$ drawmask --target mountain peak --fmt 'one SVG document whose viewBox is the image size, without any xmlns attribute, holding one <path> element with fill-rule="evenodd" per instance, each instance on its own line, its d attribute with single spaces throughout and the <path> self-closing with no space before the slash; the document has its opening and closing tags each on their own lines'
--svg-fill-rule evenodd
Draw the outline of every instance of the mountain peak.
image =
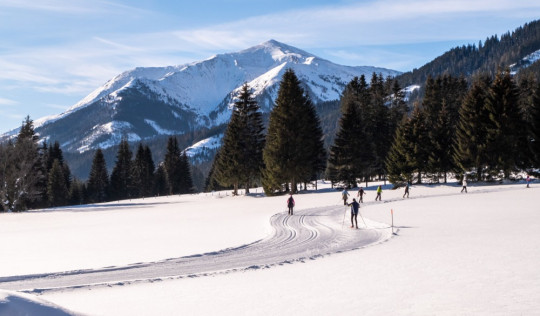
<svg viewBox="0 0 540 316">
<path fill-rule="evenodd" d="M 134 140 L 150 139 L 158 135 L 183 134 L 191 130 L 219 125 L 227 121 L 230 116 L 230 105 L 238 91 L 244 83 L 248 83 L 263 112 L 270 112 L 276 98 L 282 74 L 288 68 L 293 69 L 314 103 L 339 99 L 346 84 L 356 76 L 369 75 L 374 72 L 397 76 L 397 71 L 373 67 L 354 67 L 338 65 L 292 46 L 271 39 L 267 41 L 242 51 L 215 55 L 211 58 L 182 65 L 163 67 L 137 67 L 116 76 L 65 112 L 53 118 L 43 120 L 36 130 L 45 137 L 59 141 L 67 151 L 83 151 L 98 147 L 105 148 L 113 145 L 124 135 Z"/>
</svg>

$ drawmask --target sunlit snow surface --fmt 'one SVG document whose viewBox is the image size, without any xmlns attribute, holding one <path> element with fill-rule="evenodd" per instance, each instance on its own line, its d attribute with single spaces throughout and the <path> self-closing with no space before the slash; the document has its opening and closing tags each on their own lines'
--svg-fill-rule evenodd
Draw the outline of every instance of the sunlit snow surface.
<svg viewBox="0 0 540 316">
<path fill-rule="evenodd" d="M 296 207 L 289 230 L 312 238 L 335 231 L 361 240 L 374 231 L 388 231 L 393 209 L 396 235 L 384 242 L 359 249 L 312 258 L 309 254 L 300 254 L 305 258 L 275 265 L 253 265 L 189 276 L 169 275 L 148 279 L 116 281 L 104 286 L 71 287 L 54 291 L 30 290 L 30 294 L 41 294 L 40 298 L 72 310 L 91 315 L 215 315 L 262 314 L 337 315 L 412 315 L 530 315 L 539 310 L 540 276 L 537 271 L 540 260 L 540 210 L 538 204 L 540 184 L 534 182 L 528 190 L 524 183 L 497 185 L 470 185 L 468 194 L 460 193 L 461 187 L 454 183 L 447 185 L 413 185 L 409 199 L 402 199 L 403 190 L 384 185 L 383 202 L 374 202 L 376 184 L 370 184 L 360 211 L 368 226 L 359 218 L 360 230 L 349 229 L 349 209 L 342 204 L 339 191 L 329 189 L 327 184 L 319 183 L 319 190 L 295 195 Z M 9 241 L 0 244 L 0 274 L 3 280 L 18 275 L 127 265 L 161 260 L 195 255 L 249 245 L 276 233 L 270 223 L 276 213 L 285 219 L 285 196 L 263 197 L 260 188 L 249 196 L 232 197 L 228 191 L 115 202 L 97 205 L 53 209 L 16 214 L 0 214 L 0 239 Z M 325 224 L 306 227 L 301 218 Z M 321 211 L 325 209 L 342 211 L 326 217 Z M 323 239 L 320 247 L 332 247 L 331 240 Z M 81 274 L 82 282 L 93 283 Z M 351 197 L 356 197 L 356 192 L 350 191 Z"/>
</svg>

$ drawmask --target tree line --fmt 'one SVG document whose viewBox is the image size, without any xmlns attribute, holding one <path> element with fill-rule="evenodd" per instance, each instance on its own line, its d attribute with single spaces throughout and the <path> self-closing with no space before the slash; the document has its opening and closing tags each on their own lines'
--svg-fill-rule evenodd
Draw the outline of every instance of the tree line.
<svg viewBox="0 0 540 316">
<path fill-rule="evenodd" d="M 230 120 L 206 181 L 206 190 L 232 188 L 235 195 L 242 186 L 248 194 L 250 187 L 262 185 L 266 194 L 296 193 L 309 182 L 321 178 L 323 170 L 327 179 L 353 188 L 360 181 L 387 178 L 396 185 L 415 181 L 446 182 L 449 173 L 461 176 L 466 173 L 479 182 L 510 178 L 513 172 L 522 170 L 531 171 L 540 165 L 540 84 L 533 75 L 520 75 L 518 83 L 508 69 L 498 71 L 494 77 L 488 74 L 477 74 L 469 85 L 465 78 L 448 75 L 427 78 L 424 98 L 410 109 L 405 96 L 397 80 L 373 74 L 369 85 L 364 76 L 354 78 L 345 88 L 340 101 L 341 115 L 338 121 L 338 130 L 328 151 L 325 150 L 323 134 L 317 112 L 294 72 L 289 68 L 282 77 L 276 101 L 265 130 L 260 108 L 246 83 L 236 98 Z M 180 150 L 176 137 L 169 137 L 164 160 L 156 168 L 149 147 L 139 144 L 134 159 L 126 138 L 119 145 L 114 168 L 109 176 L 101 148 L 95 152 L 88 181 L 84 183 L 72 177 L 58 143 L 40 142 L 33 129 L 33 122 L 27 117 L 16 139 L 0 145 L 0 209 L 18 211 L 33 208 L 97 202 L 161 195 L 189 193 L 193 191 L 190 165 L 186 153 Z"/>
<path fill-rule="evenodd" d="M 500 38 L 496 35 L 486 38 L 484 42 L 480 41 L 477 45 L 466 45 L 452 49 L 423 66 L 419 68 L 403 74 L 397 77 L 401 85 L 404 86 L 425 82 L 429 76 L 433 76 L 437 74 L 449 74 L 455 76 L 462 74 L 466 74 L 469 76 L 484 73 L 495 77 L 497 67 L 509 67 L 514 63 L 516 67 L 520 67 L 523 62 L 522 58 L 536 51 L 540 45 L 540 20 L 536 20 L 519 27 L 512 32 L 508 32 L 500 36 Z"/>
<path fill-rule="evenodd" d="M 454 173 L 460 178 L 467 173 L 471 180 L 484 181 L 491 181 L 511 178 L 512 174 L 519 171 L 531 172 L 540 166 L 539 138 L 540 134 L 540 85 L 532 78 L 522 78 L 518 84 L 509 69 L 498 71 L 494 77 L 488 74 L 479 74 L 474 77 L 470 86 L 454 95 L 445 92 L 445 84 L 440 75 L 437 79 L 428 78 L 426 85 L 426 95 L 421 103 L 416 103 L 410 116 L 405 116 L 396 131 L 393 143 L 386 161 L 386 167 L 390 181 L 396 184 L 407 182 L 419 182 L 428 177 L 432 182 L 447 181 L 447 173 Z"/>
<path fill-rule="evenodd" d="M 139 144 L 134 158 L 126 139 L 122 139 L 116 157 L 115 164 L 109 177 L 102 149 L 97 149 L 94 155 L 88 181 L 83 182 L 72 176 L 69 167 L 65 161 L 59 143 L 47 144 L 46 140 L 40 141 L 34 130 L 33 121 L 27 116 L 16 138 L 0 145 L 0 211 L 23 211 L 29 209 L 111 201 L 115 200 L 163 195 L 189 193 L 193 191 L 191 167 L 185 151 L 180 151 L 176 137 L 169 137 L 164 161 L 156 167 L 153 160 L 151 151 L 147 145 Z"/>
<path fill-rule="evenodd" d="M 447 182 L 449 173 L 461 178 L 466 173 L 472 180 L 491 181 L 511 178 L 512 173 L 522 171 L 531 172 L 540 165 L 539 142 L 540 130 L 540 86 L 533 76 L 521 76 L 518 83 L 508 69 L 498 71 L 494 77 L 488 74 L 477 74 L 470 84 L 464 76 L 441 75 L 434 78 L 428 77 L 425 84 L 425 94 L 421 102 L 415 102 L 411 110 L 397 80 L 373 74 L 369 85 L 364 76 L 354 78 L 344 89 L 341 100 L 341 116 L 338 122 L 338 130 L 327 155 L 324 149 L 319 119 L 292 70 L 287 71 L 280 85 L 275 107 L 271 113 L 266 136 L 262 135 L 263 127 L 259 119 L 249 119 L 257 114 L 258 106 L 250 94 L 248 87 L 244 86 L 223 139 L 223 144 L 216 157 L 207 181 L 207 190 L 232 187 L 235 195 L 240 185 L 248 190 L 253 183 L 260 182 L 267 195 L 298 191 L 298 185 L 318 178 L 325 169 L 325 178 L 344 186 L 355 187 L 359 182 L 377 179 L 387 179 L 397 186 L 409 182 L 420 183 L 426 179 L 430 182 Z"/>
</svg>

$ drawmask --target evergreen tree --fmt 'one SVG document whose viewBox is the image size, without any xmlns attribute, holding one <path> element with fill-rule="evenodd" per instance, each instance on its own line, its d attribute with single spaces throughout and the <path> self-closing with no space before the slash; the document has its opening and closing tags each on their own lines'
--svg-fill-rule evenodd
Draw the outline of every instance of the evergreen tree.
<svg viewBox="0 0 540 316">
<path fill-rule="evenodd" d="M 413 110 L 410 123 L 411 125 L 411 136 L 412 152 L 408 153 L 408 160 L 418 174 L 417 177 L 417 183 L 422 183 L 422 174 L 426 171 L 430 150 L 430 141 L 428 135 L 428 130 L 426 115 L 422 108 L 417 103 Z"/>
<path fill-rule="evenodd" d="M 285 182 L 287 192 L 289 182 L 292 193 L 297 192 L 297 184 L 311 177 L 317 172 L 313 167 L 322 165 L 320 158 L 324 149 L 319 147 L 322 136 L 318 119 L 313 120 L 316 115 L 310 101 L 300 86 L 300 82 L 292 70 L 288 69 L 283 76 L 279 89 L 276 104 L 270 115 L 270 119 L 266 141 L 263 153 L 263 158 L 265 165 L 262 181 L 264 189 L 267 195 L 271 195 L 278 191 L 282 191 L 282 186 Z"/>
<path fill-rule="evenodd" d="M 60 165 L 63 165 L 64 161 L 63 153 L 57 140 L 56 142 L 55 140 L 54 144 L 49 144 L 47 158 L 47 169 L 50 170 L 54 161 L 54 160 L 58 160 Z"/>
<path fill-rule="evenodd" d="M 144 196 L 151 196 L 153 192 L 155 173 L 155 169 L 156 169 L 154 161 L 152 155 L 152 153 L 148 145 L 145 145 L 144 150 L 144 154 L 143 159 L 146 166 L 145 170 L 143 183 L 144 192 L 143 190 Z"/>
<path fill-rule="evenodd" d="M 519 76 L 519 107 L 522 113 L 523 118 L 527 125 L 532 124 L 532 108 L 533 100 L 537 84 L 533 74 L 531 73 L 527 73 Z"/>
<path fill-rule="evenodd" d="M 62 168 L 58 159 L 55 159 L 52 165 L 51 169 L 49 173 L 48 185 L 47 189 L 49 202 L 52 207 L 67 205 L 69 194 L 68 189 L 66 186 L 65 180 Z"/>
<path fill-rule="evenodd" d="M 493 174 L 497 174 L 501 170 L 503 171 L 505 180 L 509 178 L 510 172 L 515 170 L 520 166 L 524 166 L 525 162 L 524 149 L 527 148 L 526 141 L 526 133 L 524 129 L 525 125 L 521 116 L 518 102 L 519 98 L 518 90 L 509 71 L 508 70 L 498 72 L 488 94 L 485 105 L 489 115 L 489 126 L 487 132 L 487 145 L 486 149 L 488 156 L 488 164 Z"/>
<path fill-rule="evenodd" d="M 93 203 L 105 202 L 108 197 L 107 195 L 107 191 L 109 184 L 109 180 L 105 160 L 101 149 L 98 147 L 94 156 L 88 182 L 87 189 L 88 202 Z"/>
<path fill-rule="evenodd" d="M 170 192 L 170 188 L 168 187 L 168 183 L 167 174 L 165 168 L 164 163 L 160 163 L 157 168 L 154 179 L 154 194 L 158 196 L 164 196 L 169 194 Z"/>
<path fill-rule="evenodd" d="M 483 175 L 487 160 L 486 154 L 487 130 L 487 126 L 489 119 L 489 115 L 485 108 L 485 103 L 491 82 L 491 78 L 487 75 L 479 75 L 474 79 L 471 87 L 465 97 L 462 105 L 459 110 L 459 120 L 456 129 L 456 136 L 454 144 L 454 153 L 453 158 L 457 167 L 463 172 L 474 168 L 476 172 L 477 181 L 483 180 Z"/>
<path fill-rule="evenodd" d="M 155 167 L 149 147 L 139 144 L 136 154 L 135 159 L 132 164 L 132 172 L 131 176 L 132 180 L 133 194 L 134 197 L 147 197 L 152 195 L 153 188 L 153 184 L 154 172 Z"/>
<path fill-rule="evenodd" d="M 69 204 L 72 205 L 80 205 L 84 203 L 84 184 L 79 181 L 80 180 L 74 179 L 73 178 L 69 192 Z"/>
<path fill-rule="evenodd" d="M 390 149 L 386 162 L 386 169 L 388 173 L 389 181 L 396 186 L 399 186 L 408 182 L 412 182 L 413 178 L 413 172 L 415 171 L 415 167 L 413 159 L 414 145 L 412 141 L 413 137 L 413 133 L 411 121 L 409 118 L 404 116 L 401 122 L 396 129 L 395 136 Z"/>
<path fill-rule="evenodd" d="M 454 168 L 454 165 L 452 157 L 453 151 L 453 133 L 454 129 L 451 125 L 449 112 L 444 99 L 436 122 L 432 127 L 430 135 L 431 141 L 431 150 L 428 157 L 428 169 L 433 172 L 437 173 L 437 182 L 441 173 L 444 175 L 444 183 L 447 183 L 447 173 Z"/>
<path fill-rule="evenodd" d="M 131 191 L 133 190 L 132 181 L 132 153 L 129 147 L 129 144 L 126 138 L 123 138 L 119 145 L 118 151 L 116 157 L 116 162 L 110 177 L 110 199 L 115 200 L 119 200 L 126 199 L 131 197 Z"/>
<path fill-rule="evenodd" d="M 304 114 L 301 118 L 305 121 L 301 124 L 304 128 L 305 140 L 302 142 L 306 166 L 308 168 L 306 173 L 300 178 L 304 183 L 304 188 L 307 189 L 307 182 L 316 181 L 324 170 L 326 166 L 327 154 L 325 149 L 323 140 L 324 136 L 321 127 L 320 120 L 314 107 L 309 98 L 308 101 L 305 105 Z"/>
<path fill-rule="evenodd" d="M 180 194 L 182 187 L 182 176 L 180 168 L 180 156 L 181 154 L 176 137 L 169 137 L 167 145 L 167 150 L 165 155 L 164 162 L 163 166 L 167 176 L 167 186 L 169 189 L 169 194 Z"/>
<path fill-rule="evenodd" d="M 223 186 L 233 186 L 233 194 L 236 195 L 240 184 L 244 184 L 247 194 L 252 183 L 260 177 L 260 170 L 263 164 L 262 157 L 262 150 L 264 146 L 264 141 L 262 117 L 259 111 L 259 107 L 247 85 L 248 84 L 244 84 L 236 102 L 235 103 L 232 115 L 223 138 L 223 144 L 220 150 L 220 154 L 216 160 L 215 179 Z"/>
<path fill-rule="evenodd" d="M 19 131 L 17 138 L 17 142 L 23 141 L 25 140 L 29 140 L 35 143 L 37 143 L 37 142 L 39 138 L 34 129 L 33 120 L 31 120 L 29 116 L 26 116 Z"/>
<path fill-rule="evenodd" d="M 363 120 L 368 127 L 368 136 L 374 146 L 374 150 L 375 156 L 373 162 L 373 170 L 377 176 L 385 175 L 384 162 L 390 148 L 393 135 L 393 131 L 390 130 L 390 112 L 385 102 L 386 96 L 386 92 L 384 88 L 384 83 L 382 75 L 373 74 L 370 84 L 371 105 L 372 113 L 369 121 Z M 371 124 L 367 123 L 371 121 Z"/>
<path fill-rule="evenodd" d="M 354 78 L 347 86 L 344 91 L 342 98 L 342 116 L 339 122 L 339 129 L 333 145 L 330 150 L 330 154 L 328 162 L 329 174 L 332 181 L 344 182 L 347 187 L 357 187 L 357 180 L 368 175 L 368 169 L 373 158 L 373 151 L 371 148 L 371 141 L 367 139 L 365 128 L 360 111 L 361 84 L 359 78 Z"/>
<path fill-rule="evenodd" d="M 13 163 L 13 174 L 7 179 L 12 182 L 6 185 L 11 188 L 9 194 L 7 204 L 9 209 L 16 211 L 26 210 L 30 208 L 42 205 L 43 191 L 47 189 L 40 184 L 46 183 L 46 175 L 43 167 L 44 165 L 38 150 L 38 137 L 35 133 L 32 119 L 27 116 L 21 127 L 15 143 L 12 148 L 13 152 L 13 160 L 9 163 Z"/>
<path fill-rule="evenodd" d="M 71 183 L 71 172 L 68 165 L 64 160 L 63 153 L 57 140 L 53 144 L 49 144 L 46 155 L 44 155 L 47 167 L 47 173 L 49 173 L 52 167 L 54 160 L 58 160 L 64 176 L 64 180 L 66 188 L 70 189 Z"/>
<path fill-rule="evenodd" d="M 397 80 L 393 80 L 392 85 L 391 91 L 392 93 L 390 99 L 390 117 L 391 131 L 395 131 L 403 119 L 404 116 L 408 114 L 410 110 L 408 105 L 405 99 L 405 93 L 401 88 Z"/>
<path fill-rule="evenodd" d="M 226 188 L 220 185 L 216 178 L 217 177 L 216 172 L 216 165 L 220 155 L 221 149 L 217 151 L 213 161 L 207 177 L 205 181 L 205 192 L 209 192 L 218 190 L 222 190 Z"/>
<path fill-rule="evenodd" d="M 531 122 L 529 132 L 529 144 L 533 157 L 533 166 L 536 168 L 540 168 L 540 82 L 536 87 L 534 95 L 532 99 L 531 112 Z"/>
<path fill-rule="evenodd" d="M 191 170 L 191 166 L 189 162 L 189 160 L 185 151 L 184 150 L 180 157 L 179 164 L 179 171 L 181 175 L 180 189 L 179 193 L 181 194 L 192 193 L 193 191 L 193 183 Z"/>
</svg>

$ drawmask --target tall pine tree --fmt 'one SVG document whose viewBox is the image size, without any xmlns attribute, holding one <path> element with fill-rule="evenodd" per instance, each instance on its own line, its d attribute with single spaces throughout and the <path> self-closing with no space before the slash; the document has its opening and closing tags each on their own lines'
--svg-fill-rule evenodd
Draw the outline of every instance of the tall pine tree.
<svg viewBox="0 0 540 316">
<path fill-rule="evenodd" d="M 109 179 L 106 164 L 102 150 L 98 148 L 94 156 L 89 177 L 87 188 L 88 201 L 91 203 L 97 203 L 106 201 L 108 197 L 107 191 L 109 186 Z"/>
<path fill-rule="evenodd" d="M 132 153 L 129 147 L 129 144 L 126 138 L 123 138 L 120 143 L 116 157 L 116 162 L 111 173 L 110 180 L 110 199 L 117 200 L 126 199 L 131 197 L 131 191 L 133 190 L 132 181 Z"/>
<path fill-rule="evenodd" d="M 413 158 L 414 148 L 414 143 L 412 142 L 413 134 L 412 125 L 411 121 L 408 117 L 404 116 L 401 122 L 398 126 L 395 132 L 395 136 L 386 160 L 386 169 L 388 173 L 389 181 L 396 186 L 399 186 L 408 182 L 412 182 L 415 169 Z"/>
<path fill-rule="evenodd" d="M 408 160 L 413 168 L 417 173 L 417 183 L 422 183 L 422 178 L 427 168 L 430 150 L 430 142 L 428 134 L 428 130 L 426 115 L 422 107 L 417 104 L 416 103 L 411 116 L 411 146 L 412 152 L 406 153 L 409 155 Z"/>
<path fill-rule="evenodd" d="M 148 146 L 144 146 L 140 143 L 137 150 L 135 158 L 132 164 L 132 169 L 131 173 L 133 190 L 132 192 L 134 197 L 147 197 L 152 195 L 153 188 L 154 172 L 155 166 L 153 161 L 151 152 Z"/>
<path fill-rule="evenodd" d="M 50 206 L 54 206 L 53 207 L 66 205 L 68 202 L 69 192 L 65 182 L 63 171 L 59 160 L 55 159 L 49 172 L 48 185 L 47 189 Z"/>
<path fill-rule="evenodd" d="M 313 169 L 319 167 L 321 172 L 323 163 L 321 159 L 324 149 L 322 145 L 322 132 L 311 102 L 300 86 L 300 82 L 292 70 L 288 69 L 284 74 L 279 89 L 276 104 L 270 115 L 270 120 L 263 155 L 265 165 L 262 181 L 266 194 L 271 195 L 283 190 L 283 183 L 286 189 L 297 193 L 297 184 L 311 177 L 318 171 Z"/>
<path fill-rule="evenodd" d="M 456 128 L 456 133 L 453 158 L 458 169 L 458 173 L 468 172 L 473 167 L 476 174 L 476 180 L 480 181 L 484 179 L 484 172 L 487 160 L 486 153 L 486 141 L 489 115 L 485 108 L 485 102 L 492 79 L 487 75 L 478 75 L 474 79 L 471 87 L 465 97 L 462 105 L 459 110 L 459 119 Z"/>
<path fill-rule="evenodd" d="M 192 176 L 191 167 L 186 151 L 183 151 L 183 152 L 180 157 L 179 162 L 179 170 L 181 175 L 180 190 L 180 194 L 192 193 L 193 191 L 193 180 Z"/>
<path fill-rule="evenodd" d="M 534 95 L 532 99 L 531 112 L 531 122 L 529 132 L 529 144 L 533 157 L 533 166 L 540 169 L 540 82 L 536 87 Z"/>
<path fill-rule="evenodd" d="M 328 163 L 329 172 L 332 181 L 343 182 L 349 187 L 356 187 L 358 179 L 368 175 L 370 164 L 373 159 L 372 143 L 367 137 L 365 126 L 362 121 L 362 116 L 360 112 L 360 105 L 363 87 L 359 78 L 355 78 L 346 86 L 341 100 L 342 104 L 342 116 L 339 122 L 339 129 L 335 139 L 334 144 L 331 148 Z"/>
<path fill-rule="evenodd" d="M 44 163 L 38 149 L 38 137 L 34 130 L 33 122 L 28 115 L 22 125 L 12 150 L 14 159 L 10 162 L 13 166 L 14 174 L 7 179 L 14 182 L 8 185 L 12 188 L 7 201 L 8 209 L 15 211 L 20 211 L 42 205 L 43 194 L 43 190 L 46 190 L 46 186 L 41 185 L 47 182 L 46 172 L 44 168 Z"/>
<path fill-rule="evenodd" d="M 505 180 L 509 178 L 511 172 L 524 165 L 525 156 L 527 147 L 526 140 L 526 133 L 524 129 L 525 125 L 521 115 L 518 102 L 519 100 L 519 92 L 509 70 L 506 70 L 498 72 L 488 94 L 485 105 L 489 115 L 489 126 L 487 132 L 487 145 L 488 165 L 495 176 L 499 171 L 503 171 Z"/>
<path fill-rule="evenodd" d="M 264 141 L 262 117 L 259 111 L 259 107 L 247 85 L 248 84 L 244 84 L 236 102 L 235 103 L 232 115 L 223 138 L 223 144 L 220 150 L 220 155 L 216 157 L 216 161 L 214 173 L 221 186 L 227 187 L 233 185 L 233 195 L 237 195 L 240 184 L 244 184 L 247 193 L 249 193 L 249 188 L 253 182 L 259 179 L 260 175 L 260 170 L 263 164 L 262 157 L 262 150 L 264 146 Z"/>
<path fill-rule="evenodd" d="M 160 163 L 156 169 L 154 180 L 154 187 L 153 191 L 155 195 L 160 196 L 164 196 L 170 194 L 170 189 L 168 185 L 167 172 L 166 172 L 164 163 Z"/>
</svg>

